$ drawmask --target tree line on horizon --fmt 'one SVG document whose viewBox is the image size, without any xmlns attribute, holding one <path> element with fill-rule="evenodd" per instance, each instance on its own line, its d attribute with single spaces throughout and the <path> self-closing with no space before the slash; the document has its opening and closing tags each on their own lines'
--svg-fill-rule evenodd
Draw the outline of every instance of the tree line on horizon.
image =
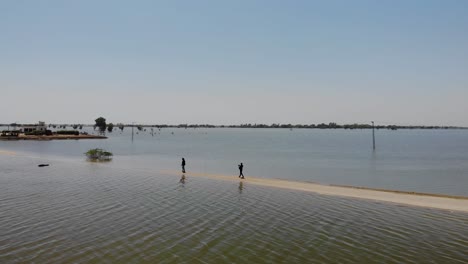
<svg viewBox="0 0 468 264">
<path fill-rule="evenodd" d="M 95 124 L 91 125 L 77 124 L 49 124 L 48 127 L 59 128 L 71 127 L 74 129 L 81 129 L 85 126 L 93 126 L 95 130 L 97 128 L 103 132 L 105 131 L 112 132 L 115 126 L 122 131 L 126 127 L 134 127 L 141 131 L 145 127 L 161 129 L 162 128 L 264 128 L 309 129 L 371 129 L 373 128 L 372 124 L 360 124 L 356 123 L 352 124 L 338 124 L 334 122 L 314 124 L 288 124 L 274 123 L 270 125 L 266 124 L 248 123 L 236 125 L 223 125 L 201 124 L 180 124 L 176 125 L 160 124 L 149 125 L 139 124 L 130 124 L 118 123 L 115 125 L 112 123 L 107 124 L 105 118 L 100 117 L 95 120 Z M 404 129 L 468 129 L 468 127 L 454 126 L 435 126 L 413 125 L 375 125 L 374 129 L 387 129 L 391 130 Z M 13 127 L 20 126 L 23 124 L 12 123 L 10 124 L 0 124 L 0 126 L 11 126 Z"/>
</svg>

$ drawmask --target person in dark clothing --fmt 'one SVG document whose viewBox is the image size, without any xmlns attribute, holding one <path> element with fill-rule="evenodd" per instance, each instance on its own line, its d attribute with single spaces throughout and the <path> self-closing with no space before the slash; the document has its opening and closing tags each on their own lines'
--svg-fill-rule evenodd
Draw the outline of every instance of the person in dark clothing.
<svg viewBox="0 0 468 264">
<path fill-rule="evenodd" d="M 186 163 L 184 158 L 182 158 L 182 165 L 181 163 L 182 169 L 182 173 L 186 173 L 185 168 Z"/>
<path fill-rule="evenodd" d="M 238 165 L 239 171 L 239 178 L 243 179 L 245 178 L 243 174 L 243 166 L 244 168 L 243 163 L 241 163 Z"/>
</svg>

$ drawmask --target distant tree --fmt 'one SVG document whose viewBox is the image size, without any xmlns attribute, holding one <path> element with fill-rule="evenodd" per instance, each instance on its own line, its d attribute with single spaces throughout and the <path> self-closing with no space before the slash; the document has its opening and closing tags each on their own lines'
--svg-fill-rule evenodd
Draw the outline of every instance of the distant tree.
<svg viewBox="0 0 468 264">
<path fill-rule="evenodd" d="M 95 127 L 97 127 L 101 130 L 99 131 L 105 131 L 107 125 L 106 123 L 106 119 L 102 117 L 100 117 L 95 120 Z"/>
<path fill-rule="evenodd" d="M 108 132 L 112 132 L 114 126 L 113 123 L 109 123 L 107 127 Z"/>
<path fill-rule="evenodd" d="M 124 125 L 121 123 L 117 124 L 118 127 L 122 132 L 124 128 Z"/>
</svg>

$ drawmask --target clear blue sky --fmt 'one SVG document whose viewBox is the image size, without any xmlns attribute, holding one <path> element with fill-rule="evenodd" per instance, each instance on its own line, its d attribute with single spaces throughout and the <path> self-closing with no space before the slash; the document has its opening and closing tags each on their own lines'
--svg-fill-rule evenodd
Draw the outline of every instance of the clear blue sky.
<svg viewBox="0 0 468 264">
<path fill-rule="evenodd" d="M 242 123 L 305 123 L 336 122 L 340 123 L 369 122 L 405 124 L 468 125 L 468 1 L 459 0 L 435 1 L 373 1 L 285 1 L 281 0 L 191 1 L 28 1 L 0 1 L 0 123 L 44 121 L 48 122 L 91 123 L 97 116 L 105 116 L 110 122 L 235 124 Z"/>
</svg>

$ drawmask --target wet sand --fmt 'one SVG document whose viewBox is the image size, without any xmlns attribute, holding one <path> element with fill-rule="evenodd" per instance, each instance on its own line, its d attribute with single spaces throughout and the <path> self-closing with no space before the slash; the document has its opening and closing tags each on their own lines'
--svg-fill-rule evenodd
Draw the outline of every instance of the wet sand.
<svg viewBox="0 0 468 264">
<path fill-rule="evenodd" d="M 275 179 L 248 177 L 242 180 L 235 175 L 230 176 L 224 175 L 207 174 L 199 173 L 185 173 L 186 176 L 198 177 L 237 182 L 241 181 L 248 184 L 301 191 L 311 192 L 324 195 L 329 195 L 371 200 L 401 204 L 403 205 L 416 206 L 440 209 L 455 211 L 468 212 L 468 197 L 423 193 L 417 193 L 391 190 L 373 189 L 361 187 L 326 185 L 314 183 Z M 171 171 L 163 171 L 165 174 L 181 176 L 182 173 Z"/>
<path fill-rule="evenodd" d="M 18 155 L 14 152 L 10 151 L 0 150 L 0 155 L 14 156 Z"/>
</svg>

